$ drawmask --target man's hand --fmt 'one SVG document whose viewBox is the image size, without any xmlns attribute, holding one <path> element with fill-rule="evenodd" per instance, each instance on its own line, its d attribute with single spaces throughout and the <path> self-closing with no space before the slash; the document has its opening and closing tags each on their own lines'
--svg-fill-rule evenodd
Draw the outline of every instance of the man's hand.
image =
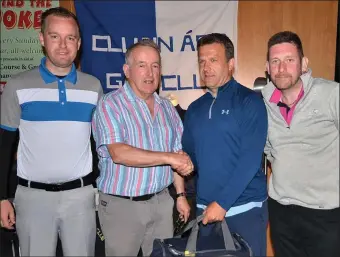
<svg viewBox="0 0 340 257">
<path fill-rule="evenodd" d="M 177 210 L 179 213 L 179 215 L 180 219 L 186 223 L 190 215 L 190 207 L 187 200 L 185 196 L 181 196 L 177 198 L 176 203 Z"/>
<path fill-rule="evenodd" d="M 180 167 L 176 170 L 179 174 L 183 176 L 187 176 L 191 174 L 193 172 L 194 168 L 194 166 L 188 154 L 181 150 L 177 152 L 179 154 L 187 157 L 188 158 L 188 162 L 184 166 Z"/>
<path fill-rule="evenodd" d="M 207 206 L 203 213 L 204 217 L 202 222 L 205 226 L 207 223 L 218 222 L 216 221 L 221 221 L 225 218 L 226 212 L 226 210 L 221 207 L 217 202 L 213 202 Z"/>
<path fill-rule="evenodd" d="M 14 229 L 15 219 L 14 209 L 11 203 L 7 200 L 2 200 L 1 203 L 1 226 L 8 229 Z"/>
<path fill-rule="evenodd" d="M 176 153 L 171 153 L 169 160 L 169 163 L 173 169 L 181 175 L 184 176 L 186 176 L 192 173 L 194 167 L 189 156 L 184 152 L 182 151 L 180 151 Z"/>
</svg>

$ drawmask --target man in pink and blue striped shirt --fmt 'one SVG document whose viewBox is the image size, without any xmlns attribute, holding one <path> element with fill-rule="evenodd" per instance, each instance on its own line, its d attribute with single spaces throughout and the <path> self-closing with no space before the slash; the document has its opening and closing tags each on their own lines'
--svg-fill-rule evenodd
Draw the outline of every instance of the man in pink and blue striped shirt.
<svg viewBox="0 0 340 257">
<path fill-rule="evenodd" d="M 190 174 L 193 169 L 193 165 L 188 155 L 182 151 L 181 140 L 183 129 L 182 123 L 176 110 L 169 101 L 158 96 L 156 92 L 160 80 L 161 60 L 158 46 L 151 40 L 145 39 L 133 45 L 127 50 L 125 58 L 126 62 L 123 67 L 127 82 L 117 91 L 106 94 L 99 102 L 93 118 L 93 133 L 98 152 L 100 173 L 97 183 L 100 194 L 99 217 L 105 240 L 106 256 L 136 256 L 141 246 L 144 256 L 151 255 L 153 240 L 157 238 L 165 238 L 172 237 L 173 231 L 172 210 L 174 202 L 167 189 L 170 184 L 174 183 L 177 194 L 177 208 L 183 220 L 187 220 L 190 212 L 190 208 L 185 196 L 183 176 Z"/>
</svg>

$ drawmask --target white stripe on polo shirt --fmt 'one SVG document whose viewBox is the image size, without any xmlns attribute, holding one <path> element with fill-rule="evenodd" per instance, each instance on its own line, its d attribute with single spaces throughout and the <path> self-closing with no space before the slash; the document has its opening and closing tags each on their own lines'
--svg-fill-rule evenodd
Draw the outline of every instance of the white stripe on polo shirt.
<svg viewBox="0 0 340 257">
<path fill-rule="evenodd" d="M 87 103 L 91 104 L 96 105 L 98 100 L 98 94 L 97 92 L 82 90 L 76 90 L 68 89 L 67 92 L 67 96 L 66 94 L 67 101 L 74 102 L 78 102 Z"/>
<path fill-rule="evenodd" d="M 59 89 L 27 88 L 29 89 L 23 89 L 17 90 L 18 101 L 20 105 L 24 103 L 36 101 L 48 101 L 55 102 L 59 101 Z M 67 101 L 72 102 L 78 102 L 87 103 L 91 104 L 96 105 L 98 98 L 98 93 L 93 91 L 83 90 L 66 89 L 66 97 Z"/>
<path fill-rule="evenodd" d="M 24 103 L 30 102 L 33 101 L 59 101 L 59 94 L 58 89 L 51 89 L 45 88 L 47 89 L 39 88 L 30 88 L 26 89 L 20 89 L 16 91 L 18 97 L 18 101 L 20 105 Z"/>
</svg>

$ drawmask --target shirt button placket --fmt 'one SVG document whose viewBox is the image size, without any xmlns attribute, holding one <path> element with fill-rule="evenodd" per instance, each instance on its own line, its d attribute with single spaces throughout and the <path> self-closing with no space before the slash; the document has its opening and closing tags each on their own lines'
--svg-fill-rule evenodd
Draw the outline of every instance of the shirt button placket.
<svg viewBox="0 0 340 257">
<path fill-rule="evenodd" d="M 66 88 L 65 87 L 65 83 L 63 79 L 60 79 L 58 84 L 59 92 L 59 100 L 61 105 L 64 106 L 66 101 L 66 97 L 65 92 Z"/>
</svg>

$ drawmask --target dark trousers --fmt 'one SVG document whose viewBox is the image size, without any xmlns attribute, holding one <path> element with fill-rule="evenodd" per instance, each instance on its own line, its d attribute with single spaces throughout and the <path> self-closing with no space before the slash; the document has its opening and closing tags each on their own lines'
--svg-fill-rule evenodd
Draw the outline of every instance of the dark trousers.
<svg viewBox="0 0 340 257">
<path fill-rule="evenodd" d="M 340 257 L 340 238 L 339 234 L 340 224 L 340 208 L 329 210 L 317 210 L 294 205 L 282 205 L 273 199 L 269 199 L 268 204 L 270 228 L 275 257 L 294 257 L 315 256 Z"/>
<path fill-rule="evenodd" d="M 267 240 L 266 234 L 266 230 L 268 222 L 267 202 L 266 200 L 261 208 L 254 208 L 246 212 L 225 218 L 230 231 L 238 234 L 244 238 L 247 242 L 251 248 L 254 256 L 266 256 Z M 214 228 L 214 223 L 208 225 L 200 227 L 200 234 L 206 236 L 210 234 Z M 202 209 L 197 208 L 196 214 L 199 216 L 203 213 Z"/>
</svg>

